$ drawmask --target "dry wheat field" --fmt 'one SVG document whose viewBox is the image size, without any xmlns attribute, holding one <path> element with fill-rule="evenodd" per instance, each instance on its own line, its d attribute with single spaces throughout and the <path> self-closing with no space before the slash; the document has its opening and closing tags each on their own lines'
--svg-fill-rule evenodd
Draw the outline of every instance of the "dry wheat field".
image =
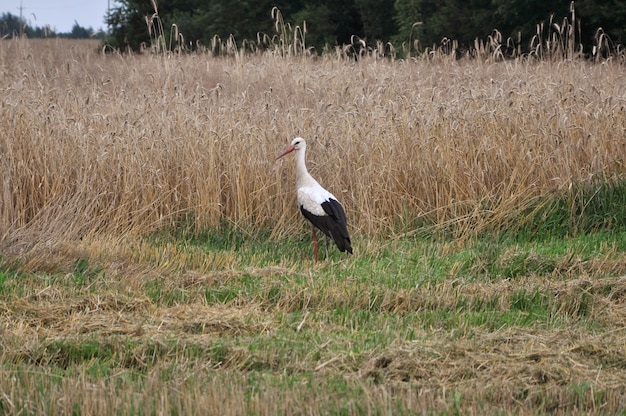
<svg viewBox="0 0 626 416">
<path fill-rule="evenodd" d="M 563 252 L 513 244 L 500 251 L 474 239 L 537 220 L 532 211 L 551 198 L 586 184 L 624 180 L 626 173 L 626 68 L 618 62 L 591 63 L 577 60 L 516 60 L 497 62 L 440 57 L 394 61 L 373 56 L 356 61 L 338 56 L 286 57 L 271 53 L 218 57 L 202 54 L 103 54 L 94 41 L 22 40 L 0 41 L 0 166 L 0 414 L 539 414 L 543 413 L 622 414 L 626 411 L 626 259 L 622 231 L 601 241 L 573 234 L 565 239 Z M 293 162 L 275 158 L 295 135 L 308 139 L 308 169 L 345 206 L 356 254 L 313 264 L 307 229 L 295 205 Z M 224 228 L 239 236 L 221 244 L 214 235 Z M 432 242 L 426 235 L 442 231 L 444 240 Z M 524 266 L 509 275 L 511 263 Z"/>
<path fill-rule="evenodd" d="M 36 244 L 144 234 L 190 211 L 201 226 L 215 226 L 225 218 L 234 223 L 273 227 L 279 235 L 294 232 L 293 187 L 293 167 L 275 163 L 275 157 L 290 139 L 300 134 L 310 142 L 309 169 L 343 200 L 356 234 L 387 236 L 397 230 L 398 224 L 426 216 L 436 223 L 459 222 L 474 228 L 505 221 L 534 198 L 596 177 L 609 178 L 624 175 L 626 110 L 626 84 L 622 65 L 570 62 L 481 64 L 476 62 L 393 62 L 373 59 L 358 63 L 336 60 L 280 59 L 270 56 L 210 60 L 202 56 L 104 56 L 96 53 L 95 45 L 34 40 L 2 43 L 2 164 L 4 168 L 0 222 L 3 240 L 22 250 Z"/>
</svg>

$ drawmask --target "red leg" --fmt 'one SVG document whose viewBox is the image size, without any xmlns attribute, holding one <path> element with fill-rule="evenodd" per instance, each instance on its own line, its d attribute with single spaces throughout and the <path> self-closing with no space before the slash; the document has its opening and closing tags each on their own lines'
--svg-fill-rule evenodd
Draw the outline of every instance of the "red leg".
<svg viewBox="0 0 626 416">
<path fill-rule="evenodd" d="M 314 244 L 314 249 L 315 261 L 318 262 L 318 242 L 316 234 L 316 231 L 314 227 L 312 227 L 313 236 Z"/>
</svg>

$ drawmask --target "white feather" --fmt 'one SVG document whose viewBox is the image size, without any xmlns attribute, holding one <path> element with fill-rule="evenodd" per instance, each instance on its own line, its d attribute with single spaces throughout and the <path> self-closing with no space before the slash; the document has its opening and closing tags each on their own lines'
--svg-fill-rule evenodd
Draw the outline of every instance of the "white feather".
<svg viewBox="0 0 626 416">
<path fill-rule="evenodd" d="M 317 216 L 323 216 L 327 215 L 323 209 L 321 204 L 327 201 L 331 198 L 337 200 L 332 194 L 321 186 L 309 173 L 306 167 L 305 159 L 306 143 L 301 137 L 296 137 L 291 143 L 291 150 L 287 149 L 279 158 L 283 156 L 291 151 L 295 151 L 296 155 L 296 179 L 297 197 L 298 207 L 302 206 L 307 211 Z"/>
<path fill-rule="evenodd" d="M 336 199 L 333 195 L 318 184 L 315 184 L 318 186 L 302 186 L 297 189 L 297 199 L 298 205 L 302 207 L 309 212 L 317 216 L 322 216 L 327 215 L 323 209 L 321 204 L 330 199 Z"/>
</svg>

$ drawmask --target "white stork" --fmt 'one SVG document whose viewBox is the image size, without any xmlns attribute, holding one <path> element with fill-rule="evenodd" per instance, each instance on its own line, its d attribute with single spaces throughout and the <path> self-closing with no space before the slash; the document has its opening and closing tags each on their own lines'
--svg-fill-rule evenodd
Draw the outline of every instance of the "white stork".
<svg viewBox="0 0 626 416">
<path fill-rule="evenodd" d="M 332 238 L 341 252 L 353 253 L 350 237 L 347 228 L 347 222 L 345 212 L 338 199 L 320 185 L 308 172 L 305 162 L 306 142 L 302 137 L 296 137 L 286 149 L 278 156 L 277 160 L 290 153 L 295 151 L 296 157 L 296 176 L 297 202 L 302 214 L 312 225 L 314 244 L 315 261 L 318 262 L 318 242 L 316 232 L 316 228 L 321 230 L 326 236 L 326 254 L 328 258 L 328 237 Z"/>
</svg>

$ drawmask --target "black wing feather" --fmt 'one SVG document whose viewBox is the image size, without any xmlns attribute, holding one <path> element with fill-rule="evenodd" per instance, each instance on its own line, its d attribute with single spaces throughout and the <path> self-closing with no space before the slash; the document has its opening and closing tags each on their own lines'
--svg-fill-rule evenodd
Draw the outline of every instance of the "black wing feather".
<svg viewBox="0 0 626 416">
<path fill-rule="evenodd" d="M 341 204 L 336 200 L 332 198 L 320 204 L 327 215 L 319 216 L 315 215 L 304 209 L 304 206 L 299 206 L 304 217 L 308 219 L 314 226 L 321 230 L 324 234 L 333 239 L 340 251 L 352 253 L 351 240 L 347 228 L 347 221 L 345 212 Z"/>
</svg>

